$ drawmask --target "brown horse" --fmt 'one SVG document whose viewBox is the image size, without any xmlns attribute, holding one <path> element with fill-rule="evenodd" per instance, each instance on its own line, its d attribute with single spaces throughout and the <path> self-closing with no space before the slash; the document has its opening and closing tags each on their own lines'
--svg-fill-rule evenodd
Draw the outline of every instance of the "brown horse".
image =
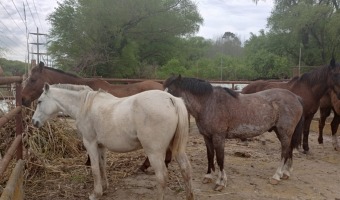
<svg viewBox="0 0 340 200">
<path fill-rule="evenodd" d="M 305 120 L 303 138 L 303 149 L 306 154 L 309 150 L 308 140 L 310 125 L 312 120 L 319 107 L 321 97 L 330 89 L 335 91 L 338 96 L 340 96 L 340 65 L 335 63 L 335 59 L 332 59 L 329 65 L 324 66 L 307 73 L 305 73 L 300 77 L 296 77 L 286 83 L 269 82 L 261 80 L 252 83 L 243 88 L 242 93 L 244 94 L 248 94 L 272 88 L 282 88 L 287 89 L 298 95 L 303 98 L 304 106 L 304 114 Z"/>
<path fill-rule="evenodd" d="M 325 122 L 327 118 L 331 113 L 332 110 L 334 114 L 331 124 L 332 140 L 332 142 L 333 146 L 335 150 L 340 150 L 336 133 L 338 129 L 340 121 L 340 114 L 339 116 L 340 110 L 340 102 L 334 91 L 330 90 L 321 98 L 320 103 L 320 107 L 319 132 L 318 142 L 321 144 L 323 143 L 323 129 L 325 125 Z"/>
<path fill-rule="evenodd" d="M 86 85 L 90 87 L 94 90 L 101 89 L 108 92 L 117 97 L 125 97 L 133 95 L 144 91 L 157 89 L 158 90 L 163 90 L 162 84 L 154 81 L 149 80 L 136 83 L 132 84 L 111 84 L 101 79 L 87 79 L 79 77 L 73 74 L 67 73 L 63 71 L 53 68 L 45 67 L 43 62 L 40 62 L 38 66 L 32 69 L 31 74 L 22 92 L 22 101 L 24 106 L 30 106 L 31 102 L 38 98 L 42 94 L 43 90 L 43 86 L 45 82 L 51 84 L 59 84 L 57 83 L 67 84 Z"/>
<path fill-rule="evenodd" d="M 292 167 L 292 150 L 300 145 L 303 128 L 303 107 L 302 99 L 288 90 L 280 89 L 272 89 L 252 94 L 240 94 L 230 89 L 219 87 L 213 87 L 209 82 L 193 78 L 183 78 L 180 76 L 168 78 L 163 85 L 166 91 L 177 97 L 182 97 L 190 114 L 195 118 L 199 132 L 203 135 L 207 150 L 208 164 L 208 171 L 204 178 L 203 183 L 209 183 L 212 179 L 211 170 L 215 171 L 214 162 L 214 155 L 216 152 L 216 157 L 219 168 L 218 178 L 216 182 L 215 190 L 221 190 L 226 186 L 227 178 L 224 169 L 224 151 L 225 139 L 238 138 L 246 138 L 258 136 L 267 131 L 274 131 L 281 142 L 281 161 L 279 166 L 271 180 L 271 184 L 277 184 L 280 180 L 289 178 Z"/>
<path fill-rule="evenodd" d="M 101 79 L 87 79 L 79 77 L 73 74 L 67 73 L 61 70 L 56 69 L 52 68 L 46 67 L 43 62 L 40 62 L 39 65 L 33 68 L 30 76 L 26 82 L 25 86 L 22 91 L 22 101 L 24 106 L 30 106 L 31 102 L 37 99 L 41 95 L 43 91 L 43 87 L 45 83 L 52 84 L 67 84 L 86 85 L 95 90 L 101 89 L 108 92 L 117 97 L 125 97 L 133 95 L 144 91 L 151 90 L 163 90 L 162 84 L 154 81 L 148 80 L 142 82 L 131 84 L 122 84 L 118 85 L 111 84 Z M 150 160 L 146 159 L 143 165 L 139 169 L 144 172 L 150 165 L 149 161 Z M 169 162 L 170 164 L 171 158 L 171 152 L 167 152 L 166 160 L 165 161 L 167 167 Z M 90 161 L 89 157 L 85 165 L 90 165 Z"/>
</svg>

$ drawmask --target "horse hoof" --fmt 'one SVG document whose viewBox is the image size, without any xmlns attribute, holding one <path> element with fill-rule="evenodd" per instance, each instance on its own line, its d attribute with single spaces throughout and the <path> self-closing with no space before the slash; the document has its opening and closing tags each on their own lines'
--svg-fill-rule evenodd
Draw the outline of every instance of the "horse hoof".
<svg viewBox="0 0 340 200">
<path fill-rule="evenodd" d="M 289 178 L 289 176 L 285 174 L 282 174 L 284 175 L 280 178 L 284 180 L 290 179 Z"/>
<path fill-rule="evenodd" d="M 269 182 L 271 183 L 269 184 L 276 185 L 279 183 L 279 182 L 280 181 L 272 178 L 271 178 Z"/>
<path fill-rule="evenodd" d="M 210 178 L 204 177 L 202 183 L 203 181 L 203 184 L 211 183 L 212 181 L 212 179 Z"/>
<path fill-rule="evenodd" d="M 335 152 L 336 151 L 339 151 L 340 149 L 340 147 L 334 147 Z"/>
<path fill-rule="evenodd" d="M 214 190 L 216 191 L 220 191 L 224 189 L 224 186 L 220 185 L 215 185 Z"/>
</svg>

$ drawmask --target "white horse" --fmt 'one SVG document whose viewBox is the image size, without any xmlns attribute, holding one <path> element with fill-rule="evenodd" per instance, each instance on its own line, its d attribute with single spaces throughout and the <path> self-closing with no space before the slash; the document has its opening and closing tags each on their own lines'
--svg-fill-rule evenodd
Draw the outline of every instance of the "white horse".
<svg viewBox="0 0 340 200">
<path fill-rule="evenodd" d="M 125 98 L 118 98 L 108 93 L 101 91 L 93 91 L 89 87 L 76 85 L 64 84 L 52 85 L 44 84 L 44 91 L 38 100 L 38 104 L 32 119 L 32 123 L 37 127 L 41 127 L 45 121 L 54 116 L 61 111 L 76 120 L 76 126 L 82 136 L 84 145 L 90 157 L 92 171 L 94 179 L 94 190 L 88 198 L 92 200 L 99 199 L 102 195 L 104 190 L 108 187 L 108 183 L 105 169 L 106 163 L 106 159 L 105 154 L 106 148 L 115 152 L 128 152 L 143 148 L 150 161 L 151 165 L 154 169 L 158 183 L 159 195 L 159 199 L 164 199 L 164 195 L 168 174 L 164 161 L 167 148 L 172 149 L 172 154 L 180 166 L 181 172 L 184 179 L 187 199 L 194 199 L 192 187 L 191 166 L 189 161 L 185 152 L 189 133 L 188 120 L 188 114 L 186 108 L 182 99 L 175 97 L 168 93 L 160 90 L 152 90 L 144 92 Z"/>
</svg>

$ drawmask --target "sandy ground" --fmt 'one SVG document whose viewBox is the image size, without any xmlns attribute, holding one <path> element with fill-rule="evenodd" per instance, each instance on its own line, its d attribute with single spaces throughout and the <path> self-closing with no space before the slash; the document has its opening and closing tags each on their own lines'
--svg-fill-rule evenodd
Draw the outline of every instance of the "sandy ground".
<svg viewBox="0 0 340 200">
<path fill-rule="evenodd" d="M 196 125 L 192 124 L 187 151 L 192 165 L 193 173 L 193 186 L 196 199 L 220 200 L 225 199 L 241 200 L 246 199 L 258 200 L 287 199 L 319 200 L 328 199 L 336 200 L 340 199 L 340 152 L 334 151 L 331 143 L 331 139 L 329 134 L 324 135 L 324 145 L 317 144 L 317 134 L 312 132 L 310 135 L 310 154 L 306 155 L 299 152 L 294 152 L 293 165 L 294 170 L 290 179 L 282 181 L 277 185 L 271 185 L 268 180 L 274 173 L 279 164 L 280 156 L 280 144 L 274 133 L 264 133 L 265 145 L 256 137 L 246 145 L 238 140 L 227 140 L 225 143 L 225 168 L 228 178 L 227 187 L 220 192 L 213 191 L 214 183 L 207 184 L 203 184 L 202 180 L 207 168 L 206 150 L 202 136 L 198 132 Z M 108 172 L 110 179 L 110 186 L 101 199 L 106 200 L 116 199 L 123 200 L 143 200 L 156 199 L 157 195 L 157 191 L 155 177 L 152 169 L 149 169 L 147 174 L 143 174 L 132 172 L 120 172 L 130 174 L 122 178 L 113 180 L 115 163 L 108 162 Z M 49 185 L 47 179 L 43 186 L 45 193 L 38 195 L 40 199 L 88 199 L 88 195 L 93 188 L 93 180 L 89 168 L 84 175 L 85 179 L 79 183 L 70 184 L 69 179 L 65 178 L 65 182 L 61 182 L 56 185 Z M 169 179 L 165 199 L 172 200 L 185 199 L 183 183 L 177 163 L 173 161 L 169 167 Z M 143 160 L 143 151 L 139 152 L 141 159 L 137 162 L 131 162 L 127 159 L 126 165 L 133 164 L 136 169 Z M 129 158 L 129 154 L 124 154 L 124 158 Z M 28 197 L 31 194 L 27 194 L 28 199 L 37 199 Z M 36 191 L 35 196 L 40 192 Z M 45 192 L 50 189 L 49 193 Z"/>
</svg>

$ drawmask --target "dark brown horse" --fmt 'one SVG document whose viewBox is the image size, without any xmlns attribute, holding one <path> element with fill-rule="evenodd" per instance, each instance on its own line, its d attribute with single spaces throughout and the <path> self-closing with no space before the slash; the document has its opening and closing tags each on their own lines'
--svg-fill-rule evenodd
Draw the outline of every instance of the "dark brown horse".
<svg viewBox="0 0 340 200">
<path fill-rule="evenodd" d="M 312 120 L 319 107 L 321 97 L 330 89 L 335 91 L 340 97 L 340 65 L 335 63 L 335 59 L 332 59 L 329 65 L 318 68 L 310 72 L 304 74 L 300 77 L 296 77 L 286 83 L 282 83 L 263 81 L 256 81 L 246 86 L 242 91 L 243 94 L 248 94 L 272 88 L 282 88 L 287 89 L 298 95 L 303 98 L 304 106 L 304 113 L 305 121 L 304 125 L 303 142 L 303 149 L 306 154 L 309 150 L 308 140 L 310 125 Z"/>
<path fill-rule="evenodd" d="M 258 136 L 267 131 L 274 131 L 281 142 L 281 161 L 279 166 L 271 180 L 271 184 L 277 184 L 280 180 L 289 178 L 292 167 L 292 150 L 301 144 L 301 136 L 303 128 L 303 104 L 301 98 L 288 90 L 280 89 L 273 89 L 251 94 L 240 94 L 228 88 L 217 87 L 213 87 L 209 82 L 193 78 L 183 78 L 180 76 L 168 78 L 163 85 L 166 91 L 178 97 L 182 97 L 190 114 L 195 118 L 200 133 L 204 138 L 207 150 L 208 164 L 208 171 L 204 178 L 203 183 L 209 183 L 213 178 L 211 172 L 215 171 L 214 162 L 214 155 L 216 152 L 216 158 L 219 169 L 219 173 L 216 183 L 215 190 L 221 190 L 226 186 L 227 178 L 224 169 L 224 151 L 225 139 L 234 138 L 246 138 Z"/>
<path fill-rule="evenodd" d="M 42 94 L 43 90 L 44 83 L 53 84 L 67 84 L 86 85 L 95 90 L 101 89 L 106 91 L 112 94 L 117 97 L 125 97 L 133 95 L 144 91 L 151 90 L 163 90 L 163 86 L 159 83 L 154 81 L 149 80 L 137 83 L 131 84 L 111 84 L 101 79 L 87 79 L 79 77 L 73 74 L 67 73 L 61 70 L 56 69 L 47 67 L 41 61 L 38 66 L 34 67 L 31 72 L 31 74 L 26 83 L 22 91 L 22 101 L 24 106 L 30 106 L 31 102 L 37 99 Z M 145 171 L 150 165 L 149 161 L 147 158 L 144 163 L 140 168 L 141 171 Z M 166 161 L 166 166 L 171 160 L 171 152 L 167 152 Z M 90 160 L 88 159 L 85 165 L 90 165 Z"/>
<path fill-rule="evenodd" d="M 340 114 L 339 116 L 340 110 L 340 101 L 336 95 L 334 91 L 330 90 L 321 98 L 320 103 L 320 107 L 319 132 L 318 142 L 321 144 L 323 143 L 323 129 L 325 125 L 325 122 L 327 118 L 331 113 L 332 110 L 334 115 L 331 124 L 332 139 L 332 143 L 335 150 L 340 150 L 336 133 L 338 129 L 340 121 Z"/>
</svg>

